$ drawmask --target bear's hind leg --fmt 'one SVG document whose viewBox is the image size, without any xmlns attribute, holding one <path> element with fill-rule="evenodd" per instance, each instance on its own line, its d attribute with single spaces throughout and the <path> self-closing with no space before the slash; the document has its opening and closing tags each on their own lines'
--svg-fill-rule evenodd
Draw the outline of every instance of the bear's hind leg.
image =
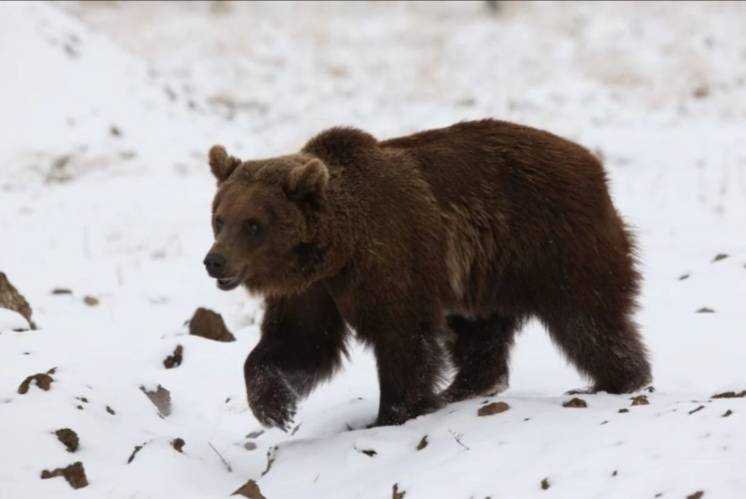
<svg viewBox="0 0 746 499">
<path fill-rule="evenodd" d="M 513 344 L 515 333 L 521 321 L 514 317 L 505 317 L 494 315 L 486 319 L 469 319 L 456 315 L 448 315 L 447 320 L 449 328 L 457 335 L 455 341 L 450 348 L 450 356 L 456 370 L 456 375 L 450 386 L 444 391 L 443 396 L 446 401 L 453 402 L 501 391 L 507 388 L 509 379 L 508 362 L 510 349 Z"/>
<path fill-rule="evenodd" d="M 614 314 L 607 310 L 602 310 L 595 314 L 589 314 L 588 309 L 582 310 L 574 317 L 554 317 L 544 321 L 553 339 L 579 371 L 591 378 L 593 384 L 589 392 L 603 391 L 614 394 L 631 392 L 641 388 L 651 381 L 651 372 L 646 350 L 636 326 L 627 313 Z"/>
</svg>

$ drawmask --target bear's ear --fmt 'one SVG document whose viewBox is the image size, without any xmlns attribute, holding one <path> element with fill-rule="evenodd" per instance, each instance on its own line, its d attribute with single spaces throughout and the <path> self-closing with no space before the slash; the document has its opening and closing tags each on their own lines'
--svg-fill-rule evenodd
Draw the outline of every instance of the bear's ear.
<svg viewBox="0 0 746 499">
<path fill-rule="evenodd" d="M 210 148 L 208 156 L 210 168 L 219 183 L 225 181 L 241 163 L 240 159 L 228 155 L 224 147 L 220 145 L 215 145 Z"/>
<path fill-rule="evenodd" d="M 302 200 L 317 201 L 323 194 L 329 179 L 329 172 L 327 167 L 319 158 L 313 158 L 302 165 L 294 168 L 290 171 L 286 184 L 286 191 L 289 198 L 295 200 Z"/>
</svg>

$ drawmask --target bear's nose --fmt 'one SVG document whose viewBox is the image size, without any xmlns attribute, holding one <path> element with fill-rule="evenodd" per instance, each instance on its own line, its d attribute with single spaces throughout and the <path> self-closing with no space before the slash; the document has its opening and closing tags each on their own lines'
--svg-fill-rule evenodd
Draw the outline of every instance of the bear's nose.
<svg viewBox="0 0 746 499">
<path fill-rule="evenodd" d="M 222 255 L 214 253 L 209 253 L 205 258 L 203 262 L 207 270 L 208 274 L 212 277 L 217 278 L 222 277 L 225 270 L 226 264 L 226 260 Z"/>
</svg>

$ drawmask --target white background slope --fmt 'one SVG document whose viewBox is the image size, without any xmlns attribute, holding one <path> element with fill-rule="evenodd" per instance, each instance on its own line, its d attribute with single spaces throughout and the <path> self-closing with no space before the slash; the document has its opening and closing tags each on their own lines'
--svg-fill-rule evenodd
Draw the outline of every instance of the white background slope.
<svg viewBox="0 0 746 499">
<path fill-rule="evenodd" d="M 711 400 L 715 392 L 746 389 L 746 195 L 746 39 L 741 35 L 746 8 L 737 4 L 630 5 L 514 4 L 491 15 L 482 4 L 148 4 L 105 3 L 64 5 L 4 3 L 0 13 L 0 268 L 31 302 L 38 332 L 0 332 L 0 497 L 223 498 L 248 479 L 256 479 L 266 498 L 389 498 L 395 482 L 409 498 L 592 497 L 685 497 L 701 489 L 705 498 L 739 498 L 746 494 L 746 399 Z M 239 291 L 221 294 L 205 276 L 200 261 L 210 243 L 209 208 L 214 186 L 204 161 L 207 148 L 218 141 L 245 158 L 295 151 L 312 133 L 337 124 L 358 125 L 382 138 L 486 115 L 519 121 L 573 138 L 604 155 L 618 207 L 638 232 L 644 285 L 638 318 L 652 354 L 656 392 L 648 394 L 650 405 L 630 407 L 629 396 L 586 395 L 587 409 L 563 408 L 564 391 L 585 384 L 533 322 L 518 339 L 512 361 L 511 389 L 489 400 L 506 400 L 512 409 L 496 416 L 476 417 L 483 399 L 463 402 L 397 427 L 350 431 L 372 422 L 378 406 L 375 367 L 370 354 L 355 346 L 342 374 L 313 393 L 301 407 L 294 436 L 272 430 L 252 439 L 245 435 L 260 429 L 244 401 L 242 362 L 257 339 L 262 306 Z M 238 341 L 225 344 L 187 335 L 183 323 L 199 305 L 221 312 Z M 91 485 L 74 491 L 62 479 L 40 480 L 39 472 L 82 460 Z M 160 384 L 172 392 L 172 414 L 163 420 L 139 389 Z M 25 376 L 57 367 L 51 391 L 15 392 Z M 69 455 L 51 432 L 69 426 L 80 435 L 81 449 Z M 184 348 L 184 364 L 167 371 L 161 362 L 180 343 Z M 178 436 L 187 442 L 181 455 L 169 443 Z M 266 476 L 267 452 L 276 446 L 273 465 Z M 93 308 L 82 302 L 86 294 L 100 299 Z M 51 295 L 56 287 L 70 288 L 73 295 Z M 127 464 L 135 444 L 145 447 Z M 230 472 L 211 445 L 230 463 Z M 425 434 L 429 445 L 415 449 Z"/>
</svg>

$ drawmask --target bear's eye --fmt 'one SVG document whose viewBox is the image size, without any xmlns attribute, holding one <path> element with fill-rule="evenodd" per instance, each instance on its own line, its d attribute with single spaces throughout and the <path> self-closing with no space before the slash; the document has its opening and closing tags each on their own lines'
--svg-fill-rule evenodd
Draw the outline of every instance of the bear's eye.
<svg viewBox="0 0 746 499">
<path fill-rule="evenodd" d="M 249 219 L 244 222 L 244 229 L 247 235 L 252 238 L 257 238 L 261 233 L 262 229 L 261 224 L 257 221 L 253 219 Z"/>
<path fill-rule="evenodd" d="M 219 217 L 215 217 L 214 220 L 214 227 L 216 232 L 220 232 L 224 225 L 224 221 L 223 219 Z"/>
</svg>

